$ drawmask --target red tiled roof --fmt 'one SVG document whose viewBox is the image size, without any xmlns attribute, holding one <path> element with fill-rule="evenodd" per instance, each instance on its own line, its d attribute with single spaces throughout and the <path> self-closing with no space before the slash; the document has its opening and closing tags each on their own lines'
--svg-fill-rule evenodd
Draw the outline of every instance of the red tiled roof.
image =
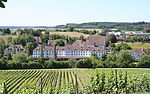
<svg viewBox="0 0 150 94">
<path fill-rule="evenodd" d="M 105 51 L 105 49 L 97 47 L 97 46 L 104 45 L 105 46 L 106 45 L 106 41 L 104 36 L 97 35 L 93 35 L 89 37 L 89 40 L 83 41 L 84 40 L 79 40 L 75 41 L 72 45 L 67 45 L 60 47 L 57 46 L 56 49 L 59 50 L 66 50 L 69 49 L 67 50 L 78 51 Z M 47 51 L 49 50 L 53 50 L 55 48 L 52 47 L 54 42 L 54 40 L 48 40 L 48 45 L 50 46 L 44 46 L 43 49 Z M 38 47 L 33 50 L 40 50 L 41 48 L 41 46 L 38 46 Z M 65 40 L 64 42 L 66 42 Z"/>
<path fill-rule="evenodd" d="M 105 36 L 95 35 L 91 35 L 93 36 L 89 36 L 89 40 L 84 41 L 82 40 L 78 40 L 73 43 L 73 46 L 91 46 L 95 47 L 103 45 L 105 46 L 106 44 L 106 40 Z"/>
</svg>

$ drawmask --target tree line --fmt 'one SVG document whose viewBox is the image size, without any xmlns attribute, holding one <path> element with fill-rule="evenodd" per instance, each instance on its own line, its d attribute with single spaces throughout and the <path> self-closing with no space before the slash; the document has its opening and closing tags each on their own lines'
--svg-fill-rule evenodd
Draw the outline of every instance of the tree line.
<svg viewBox="0 0 150 94">
<path fill-rule="evenodd" d="M 150 23 L 148 22 L 138 22 L 134 23 L 136 22 L 131 23 L 123 22 L 88 22 L 90 23 L 85 23 L 77 24 L 73 23 L 64 25 L 59 25 L 54 28 L 68 28 L 69 25 L 70 27 L 70 25 L 75 27 L 75 28 L 90 29 L 113 29 L 113 28 L 122 30 L 137 31 L 143 31 L 147 29 L 150 30 L 149 27 L 150 29 Z"/>
</svg>

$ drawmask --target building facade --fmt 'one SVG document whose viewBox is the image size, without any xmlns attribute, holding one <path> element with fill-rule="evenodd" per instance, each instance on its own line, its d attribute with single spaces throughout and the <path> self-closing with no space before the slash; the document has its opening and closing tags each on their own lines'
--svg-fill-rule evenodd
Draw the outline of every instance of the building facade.
<svg viewBox="0 0 150 94">
<path fill-rule="evenodd" d="M 104 36 L 96 35 L 92 35 L 94 36 L 90 36 L 88 40 L 84 41 L 85 40 L 78 40 L 71 45 L 67 45 L 60 47 L 56 47 L 56 51 L 54 51 L 54 47 L 51 45 L 54 43 L 51 39 L 50 41 L 49 39 L 48 46 L 39 46 L 34 49 L 33 53 L 33 57 L 36 58 L 40 57 L 41 51 L 42 51 L 44 57 L 47 58 L 45 57 L 52 58 L 54 55 L 55 52 L 58 58 L 82 58 L 89 57 L 93 54 L 96 54 L 98 56 L 102 56 L 102 55 L 107 53 L 106 49 L 105 51 L 106 45 L 106 40 Z"/>
</svg>

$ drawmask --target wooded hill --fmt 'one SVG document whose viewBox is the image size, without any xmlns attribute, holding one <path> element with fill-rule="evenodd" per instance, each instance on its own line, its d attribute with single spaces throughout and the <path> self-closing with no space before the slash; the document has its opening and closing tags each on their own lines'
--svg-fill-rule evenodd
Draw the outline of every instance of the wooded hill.
<svg viewBox="0 0 150 94">
<path fill-rule="evenodd" d="M 134 23 L 133 21 L 133 23 L 125 22 L 91 22 L 87 23 L 83 23 L 79 24 L 71 23 L 64 25 L 59 25 L 54 28 L 68 28 L 68 26 L 74 26 L 75 28 L 90 29 L 114 29 L 112 28 L 124 30 L 135 31 L 142 31 L 140 30 L 144 31 L 144 29 L 150 28 L 150 22 L 138 22 Z"/>
</svg>

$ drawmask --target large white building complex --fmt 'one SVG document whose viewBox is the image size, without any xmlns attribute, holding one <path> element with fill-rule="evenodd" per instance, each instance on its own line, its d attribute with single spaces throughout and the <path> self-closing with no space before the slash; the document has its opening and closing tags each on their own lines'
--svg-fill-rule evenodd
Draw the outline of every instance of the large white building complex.
<svg viewBox="0 0 150 94">
<path fill-rule="evenodd" d="M 96 54 L 98 56 L 102 56 L 102 55 L 107 53 L 106 48 L 106 38 L 104 36 L 96 35 L 92 35 L 94 36 L 89 36 L 88 40 L 84 41 L 85 40 L 79 40 L 75 41 L 72 45 L 68 45 L 67 46 L 66 41 L 64 41 L 66 45 L 64 46 L 58 47 L 57 45 L 56 50 L 56 54 L 58 58 L 82 58 L 89 57 L 93 54 Z M 54 51 L 53 42 L 54 44 L 53 40 L 49 40 L 48 45 L 46 46 L 41 46 L 43 47 L 40 46 L 36 47 L 33 52 L 33 57 L 36 58 L 40 57 L 41 51 L 41 47 L 43 50 L 43 56 L 48 58 L 53 58 L 54 56 Z"/>
</svg>

